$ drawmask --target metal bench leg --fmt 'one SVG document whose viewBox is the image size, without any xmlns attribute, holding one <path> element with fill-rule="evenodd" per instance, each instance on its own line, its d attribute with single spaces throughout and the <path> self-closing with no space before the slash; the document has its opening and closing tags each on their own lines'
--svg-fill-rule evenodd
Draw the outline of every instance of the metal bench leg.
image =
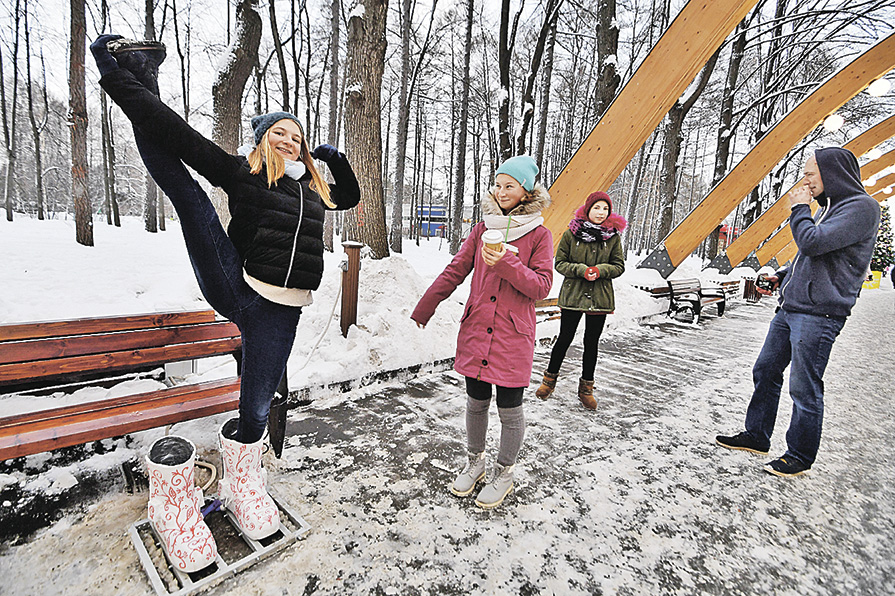
<svg viewBox="0 0 895 596">
<path fill-rule="evenodd" d="M 276 457 L 280 458 L 283 450 L 285 439 L 288 390 L 288 379 L 287 372 L 285 370 L 273 398 L 269 414 L 268 425 L 271 444 L 274 450 Z"/>
</svg>

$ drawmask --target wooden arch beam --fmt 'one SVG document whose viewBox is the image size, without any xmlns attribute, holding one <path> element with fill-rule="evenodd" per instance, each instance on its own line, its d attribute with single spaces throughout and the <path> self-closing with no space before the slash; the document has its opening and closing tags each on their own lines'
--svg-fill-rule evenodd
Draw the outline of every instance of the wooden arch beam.
<svg viewBox="0 0 895 596">
<path fill-rule="evenodd" d="M 728 173 L 690 213 L 638 267 L 656 269 L 666 278 L 733 210 L 740 200 L 809 132 L 822 122 L 825 117 L 838 109 L 870 83 L 895 67 L 895 32 L 867 50 L 828 79 L 804 99 L 785 117 L 771 129 L 732 171 Z"/>
<path fill-rule="evenodd" d="M 871 195 L 878 193 L 887 187 L 895 185 L 895 174 L 889 174 L 876 182 L 876 184 L 866 188 L 867 193 Z"/>
<path fill-rule="evenodd" d="M 790 209 L 786 194 L 793 189 L 793 185 L 772 205 L 767 209 L 732 243 L 728 246 L 725 252 L 714 260 L 711 265 L 723 273 L 727 273 L 743 261 L 789 217 Z M 843 146 L 857 156 L 861 156 L 884 141 L 895 136 L 895 114 L 872 127 L 847 143 Z M 879 158 L 868 163 L 861 170 L 862 179 L 867 179 L 891 165 L 895 165 L 895 148 Z"/>
<path fill-rule="evenodd" d="M 608 189 L 724 40 L 758 0 L 689 0 L 603 115 L 549 188 L 553 204 L 543 212 L 545 225 L 553 234 L 555 248 L 574 211 L 592 191 Z"/>
</svg>

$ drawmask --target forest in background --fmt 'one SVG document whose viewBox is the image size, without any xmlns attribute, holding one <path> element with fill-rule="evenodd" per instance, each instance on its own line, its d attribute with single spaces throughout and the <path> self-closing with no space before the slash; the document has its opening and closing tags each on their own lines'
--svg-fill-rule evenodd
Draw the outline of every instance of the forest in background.
<svg viewBox="0 0 895 596">
<path fill-rule="evenodd" d="M 247 120 L 255 114 L 284 108 L 304 119 L 311 146 L 328 141 L 346 151 L 361 181 L 363 203 L 342 219 L 327 219 L 327 246 L 339 237 L 363 240 L 377 259 L 401 250 L 402 242 L 418 241 L 422 228 L 419 214 L 434 206 L 444 207 L 447 238 L 455 252 L 467 227 L 479 218 L 479 205 L 501 160 L 529 152 L 541 166 L 541 182 L 549 186 L 686 2 L 666 0 L 537 1 L 419 0 L 297 0 L 264 4 L 256 0 L 59 1 L 4 0 L 0 13 L 0 107 L 4 147 L 0 159 L 0 190 L 6 217 L 75 218 L 79 243 L 92 244 L 92 225 L 117 225 L 121 215 L 142 215 L 148 232 L 160 231 L 173 212 L 141 166 L 127 121 L 98 88 L 98 76 L 86 47 L 101 31 L 164 41 L 169 51 L 160 79 L 162 99 L 196 128 L 230 151 L 251 138 Z M 701 71 L 610 189 L 617 210 L 630 219 L 625 248 L 638 251 L 652 249 L 775 123 L 838 69 L 892 31 L 895 15 L 891 0 L 760 0 Z M 720 228 L 698 250 L 709 259 L 798 179 L 806 151 L 822 145 L 840 145 L 895 112 L 895 93 L 873 98 L 862 92 L 838 111 L 845 124 L 832 133 L 820 125 L 780 162 L 727 219 L 726 236 Z M 226 201 L 215 193 L 216 206 L 226 222 Z"/>
</svg>

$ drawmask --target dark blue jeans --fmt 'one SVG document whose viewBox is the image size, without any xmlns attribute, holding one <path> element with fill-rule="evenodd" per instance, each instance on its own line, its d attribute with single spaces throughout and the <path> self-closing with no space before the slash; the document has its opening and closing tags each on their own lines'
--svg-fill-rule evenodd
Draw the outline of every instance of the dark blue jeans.
<svg viewBox="0 0 895 596">
<path fill-rule="evenodd" d="M 254 443 L 262 437 L 275 391 L 284 373 L 294 340 L 302 308 L 276 304 L 262 297 L 244 281 L 241 258 L 225 232 L 208 196 L 186 169 L 179 158 L 147 139 L 135 128 L 135 139 L 142 159 L 149 173 L 171 201 L 178 215 L 190 260 L 200 288 L 208 303 L 219 313 L 237 325 L 242 335 L 242 353 L 238 426 L 235 440 L 244 443 Z"/>
<path fill-rule="evenodd" d="M 834 341 L 845 323 L 844 319 L 789 312 L 781 308 L 772 320 L 763 347 L 753 368 L 754 391 L 747 410 L 745 428 L 751 435 L 765 445 L 769 445 L 774 428 L 783 381 L 784 370 L 791 364 L 789 390 L 793 403 L 791 422 L 786 435 L 787 450 L 784 456 L 797 459 L 810 467 L 814 463 L 820 443 L 824 407 L 823 398 L 824 387 L 823 376 Z"/>
</svg>

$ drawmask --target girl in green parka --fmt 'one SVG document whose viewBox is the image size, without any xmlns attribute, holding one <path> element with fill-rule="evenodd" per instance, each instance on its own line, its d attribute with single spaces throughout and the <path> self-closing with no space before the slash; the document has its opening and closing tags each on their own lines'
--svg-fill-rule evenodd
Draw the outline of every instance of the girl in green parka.
<svg viewBox="0 0 895 596">
<path fill-rule="evenodd" d="M 550 360 L 541 385 L 535 393 L 540 399 L 547 399 L 553 392 L 561 365 L 573 340 L 582 315 L 586 313 L 582 370 L 577 396 L 586 409 L 596 410 L 596 401 L 593 396 L 594 377 L 599 341 L 607 315 L 612 313 L 615 307 L 612 280 L 624 273 L 624 258 L 620 235 L 628 223 L 623 217 L 612 212 L 612 200 L 605 192 L 593 192 L 578 210 L 561 238 L 555 257 L 555 269 L 565 277 L 557 302 L 561 310 L 560 333 L 552 350 Z"/>
</svg>

